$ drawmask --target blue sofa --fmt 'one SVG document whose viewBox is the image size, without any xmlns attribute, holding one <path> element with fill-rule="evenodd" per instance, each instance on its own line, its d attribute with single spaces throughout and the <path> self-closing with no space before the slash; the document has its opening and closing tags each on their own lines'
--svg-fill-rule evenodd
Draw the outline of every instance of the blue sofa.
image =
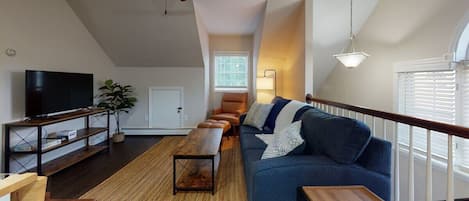
<svg viewBox="0 0 469 201">
<path fill-rule="evenodd" d="M 240 125 L 240 140 L 248 197 L 248 201 L 287 201 L 304 200 L 300 187 L 305 186 L 359 185 L 365 186 L 385 200 L 390 200 L 391 182 L 390 174 L 391 168 L 391 146 L 389 142 L 372 137 L 369 128 L 364 124 L 356 120 L 329 114 L 309 106 L 301 111 L 301 115 L 296 115 L 292 121 L 302 120 L 302 136 L 305 141 L 300 150 L 296 149 L 286 156 L 261 160 L 262 155 L 267 145 L 254 135 L 265 132 L 244 124 Z M 242 115 L 240 123 L 245 119 Z"/>
</svg>

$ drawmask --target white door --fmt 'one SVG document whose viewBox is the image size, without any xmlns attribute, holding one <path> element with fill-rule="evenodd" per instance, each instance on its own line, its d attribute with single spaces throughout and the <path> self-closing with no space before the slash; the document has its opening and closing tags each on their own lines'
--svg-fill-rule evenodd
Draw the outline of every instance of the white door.
<svg viewBox="0 0 469 201">
<path fill-rule="evenodd" d="M 151 87 L 149 91 L 149 128 L 182 128 L 183 126 L 182 122 L 183 118 L 183 88 L 179 87 Z"/>
</svg>

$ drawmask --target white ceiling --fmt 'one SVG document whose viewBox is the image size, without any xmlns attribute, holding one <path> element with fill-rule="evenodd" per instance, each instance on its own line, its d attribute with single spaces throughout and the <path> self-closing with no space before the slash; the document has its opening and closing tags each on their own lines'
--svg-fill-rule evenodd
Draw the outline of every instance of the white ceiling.
<svg viewBox="0 0 469 201">
<path fill-rule="evenodd" d="M 182 2 L 178 0 L 168 0 L 168 15 L 164 16 L 164 10 L 165 0 L 68 0 L 69 4 L 104 50 L 117 66 L 140 67 L 138 66 L 157 67 L 202 67 L 204 66 L 201 48 L 193 5 L 193 1 L 189 0 Z"/>
<path fill-rule="evenodd" d="M 424 24 L 441 10 L 444 6 L 450 4 L 446 1 L 436 0 L 413 0 L 409 1 L 395 0 L 381 0 L 372 16 L 371 15 L 366 25 L 360 33 L 361 40 L 375 41 L 376 42 L 391 44 L 397 44 L 413 34 L 417 29 L 421 28 Z"/>
<path fill-rule="evenodd" d="M 205 25 L 209 34 L 222 35 L 242 35 L 253 34 L 259 23 L 267 0 L 194 0 L 194 4 L 197 4 L 197 11 Z"/>
</svg>

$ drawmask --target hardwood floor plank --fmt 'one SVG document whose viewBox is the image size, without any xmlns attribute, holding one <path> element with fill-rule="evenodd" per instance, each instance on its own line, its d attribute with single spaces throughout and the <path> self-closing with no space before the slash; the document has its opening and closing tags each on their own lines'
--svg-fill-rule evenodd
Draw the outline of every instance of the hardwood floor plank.
<svg viewBox="0 0 469 201">
<path fill-rule="evenodd" d="M 158 143 L 120 170 L 103 182 L 80 197 L 83 198 L 92 198 L 101 201 L 122 201 L 126 200 L 145 201 L 185 201 L 189 200 L 194 201 L 233 201 L 231 200 L 244 201 L 247 199 L 242 162 L 238 138 L 234 137 L 224 138 L 222 150 L 222 157 L 216 182 L 217 188 L 216 194 L 212 196 L 211 192 L 179 192 L 173 197 L 172 190 L 173 185 L 172 176 L 172 155 L 176 146 L 184 137 L 179 136 L 175 137 L 165 137 Z"/>
<path fill-rule="evenodd" d="M 159 136 L 127 136 L 124 143 L 111 144 L 110 152 L 104 151 L 82 161 L 49 177 L 47 191 L 51 192 L 52 198 L 77 198 L 102 182 L 137 157 L 157 143 L 157 142 L 163 138 Z"/>
</svg>

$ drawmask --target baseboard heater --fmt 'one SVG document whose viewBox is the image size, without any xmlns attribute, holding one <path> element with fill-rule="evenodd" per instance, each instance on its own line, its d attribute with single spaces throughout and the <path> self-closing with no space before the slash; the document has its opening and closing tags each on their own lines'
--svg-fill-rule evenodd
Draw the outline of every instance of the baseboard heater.
<svg viewBox="0 0 469 201">
<path fill-rule="evenodd" d="M 163 136 L 172 135 L 186 135 L 194 128 L 122 128 L 122 131 L 125 132 L 126 135 L 165 135 Z"/>
</svg>

